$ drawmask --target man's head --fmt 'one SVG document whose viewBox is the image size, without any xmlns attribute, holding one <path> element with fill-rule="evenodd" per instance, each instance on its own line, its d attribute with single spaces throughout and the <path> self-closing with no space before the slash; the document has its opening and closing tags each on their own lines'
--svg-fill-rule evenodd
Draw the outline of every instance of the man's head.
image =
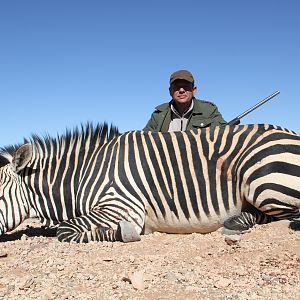
<svg viewBox="0 0 300 300">
<path fill-rule="evenodd" d="M 194 80 L 193 76 L 189 71 L 185 70 L 180 70 L 171 74 L 170 79 L 170 84 L 169 91 L 171 96 L 175 103 L 174 103 L 176 107 L 179 112 L 184 112 L 189 106 L 193 97 L 197 90 L 197 88 L 194 84 Z"/>
</svg>

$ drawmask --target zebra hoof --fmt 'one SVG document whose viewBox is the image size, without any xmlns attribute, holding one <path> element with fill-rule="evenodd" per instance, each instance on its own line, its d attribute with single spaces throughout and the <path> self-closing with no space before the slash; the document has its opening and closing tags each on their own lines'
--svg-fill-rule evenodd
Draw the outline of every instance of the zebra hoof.
<svg viewBox="0 0 300 300">
<path fill-rule="evenodd" d="M 241 234 L 249 231 L 251 224 L 249 224 L 248 219 L 244 220 L 244 218 L 242 218 L 246 216 L 246 214 L 238 216 L 234 216 L 226 220 L 223 225 L 224 226 L 223 231 L 224 234 L 228 235 L 232 235 Z"/>
<path fill-rule="evenodd" d="M 118 235 L 118 236 L 122 242 L 126 242 L 124 243 L 131 242 L 140 241 L 141 239 L 140 235 L 137 232 L 135 228 L 130 222 L 123 220 L 119 222 L 117 231 Z"/>
<path fill-rule="evenodd" d="M 243 232 L 239 230 L 229 229 L 225 227 L 224 226 L 222 233 L 223 234 L 227 236 L 241 235 Z"/>
<path fill-rule="evenodd" d="M 300 231 L 300 218 L 292 220 L 291 221 L 289 225 L 289 229 L 290 227 L 291 229 L 296 231 Z"/>
</svg>

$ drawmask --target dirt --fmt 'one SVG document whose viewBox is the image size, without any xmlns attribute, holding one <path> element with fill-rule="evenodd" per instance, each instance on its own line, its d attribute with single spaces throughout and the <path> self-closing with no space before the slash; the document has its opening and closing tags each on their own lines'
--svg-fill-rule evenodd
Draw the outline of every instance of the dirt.
<svg viewBox="0 0 300 300">
<path fill-rule="evenodd" d="M 54 236 L 55 230 L 42 228 L 36 219 L 29 219 L 14 231 L 1 237 L 0 248 L 0 299 L 147 299 L 299 299 L 300 291 L 300 233 L 292 231 L 284 222 L 280 222 L 257 226 L 242 236 L 240 241 L 229 245 L 220 231 L 205 235 L 197 234 L 181 235 L 156 233 L 142 237 L 141 241 L 133 243 L 98 243 L 94 242 L 86 244 L 60 243 Z"/>
</svg>

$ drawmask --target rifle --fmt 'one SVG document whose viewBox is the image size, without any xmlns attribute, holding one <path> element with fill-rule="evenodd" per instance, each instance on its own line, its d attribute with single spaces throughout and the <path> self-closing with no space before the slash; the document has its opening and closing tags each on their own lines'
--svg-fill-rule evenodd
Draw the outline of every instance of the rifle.
<svg viewBox="0 0 300 300">
<path fill-rule="evenodd" d="M 229 125 L 236 125 L 240 124 L 240 119 L 242 118 L 257 108 L 273 98 L 281 92 L 277 91 L 275 92 L 258 103 L 241 114 L 226 124 Z"/>
</svg>

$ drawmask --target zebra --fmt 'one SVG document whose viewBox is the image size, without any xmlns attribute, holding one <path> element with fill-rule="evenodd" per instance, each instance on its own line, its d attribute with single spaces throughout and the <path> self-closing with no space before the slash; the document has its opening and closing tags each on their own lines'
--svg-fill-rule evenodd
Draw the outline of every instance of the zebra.
<svg viewBox="0 0 300 300">
<path fill-rule="evenodd" d="M 67 242 L 112 241 L 130 242 L 140 240 L 142 234 L 148 234 L 156 231 L 170 233 L 208 233 L 223 227 L 226 234 L 243 233 L 255 225 L 283 219 L 289 220 L 291 229 L 300 230 L 299 210 L 300 206 L 300 135 L 292 131 L 279 126 L 262 124 L 224 126 L 180 132 L 169 132 L 131 131 L 120 134 L 117 129 L 104 123 L 94 126 L 90 124 L 53 138 L 49 136 L 43 137 L 33 135 L 28 142 L 17 149 L 3 149 L 1 155 L 3 163 L 0 169 L 0 235 L 15 228 L 27 218 L 30 209 L 34 209 L 43 226 L 57 226 L 57 240 Z"/>
</svg>

